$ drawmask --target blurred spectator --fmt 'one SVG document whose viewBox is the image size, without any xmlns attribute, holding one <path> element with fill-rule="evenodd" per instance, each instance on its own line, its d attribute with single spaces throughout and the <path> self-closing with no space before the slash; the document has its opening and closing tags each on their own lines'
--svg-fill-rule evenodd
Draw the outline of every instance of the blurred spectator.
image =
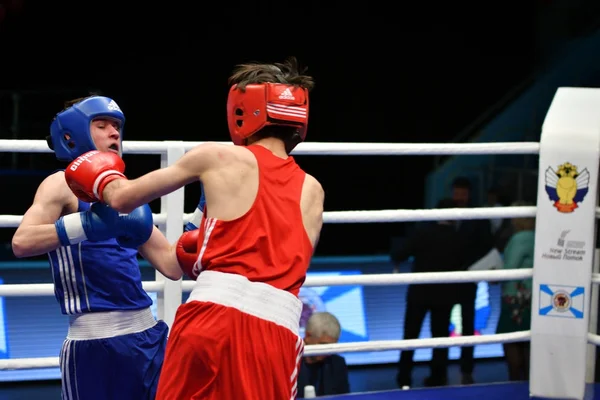
<svg viewBox="0 0 600 400">
<path fill-rule="evenodd" d="M 414 264 L 413 273 L 465 270 L 464 258 L 466 253 L 465 249 L 466 243 L 456 229 L 456 221 L 439 221 L 436 223 L 424 225 L 408 238 L 403 246 L 392 251 L 391 258 L 396 266 L 405 261 L 410 257 L 414 257 Z M 430 313 L 430 324 L 432 337 L 449 337 L 449 331 L 451 311 L 457 300 L 457 284 L 415 284 L 408 286 L 406 302 L 406 311 L 404 319 L 404 339 L 418 339 L 426 313 Z M 425 379 L 424 386 L 444 386 L 447 382 L 448 348 L 438 348 L 433 350 L 430 376 Z M 401 354 L 398 367 L 397 382 L 399 387 L 412 386 L 413 350 L 403 350 Z M 437 208 L 455 208 L 456 204 L 452 199 L 443 199 L 438 203 Z"/>
<path fill-rule="evenodd" d="M 328 356 L 307 356 L 302 359 L 299 372 L 298 381 L 298 393 L 297 397 L 304 398 L 304 388 L 308 385 L 313 385 L 317 396 L 343 394 L 350 392 L 349 381 L 347 367 L 345 360 L 342 356 L 333 354 Z M 337 318 L 332 314 L 328 312 L 317 312 L 312 314 L 307 323 L 305 330 L 305 336 L 304 341 L 306 345 L 328 344 L 337 343 L 341 333 L 341 327 Z"/>
<path fill-rule="evenodd" d="M 491 229 L 494 240 L 494 247 L 501 253 L 503 252 L 506 245 L 513 233 L 513 227 L 510 219 L 505 219 L 499 218 L 490 220 Z M 496 188 L 491 188 L 488 192 L 486 207 L 504 207 L 509 205 L 510 201 L 506 195 L 502 195 L 500 189 Z"/>
<path fill-rule="evenodd" d="M 502 299 L 500 316 L 496 333 L 505 333 L 530 330 L 531 318 L 531 301 L 532 279 L 517 281 L 502 282 Z M 521 218 L 512 220 L 515 233 L 511 236 L 504 253 L 504 269 L 533 268 L 535 229 L 535 218 Z M 509 374 L 510 381 L 528 380 L 529 372 L 529 341 L 513 343 L 505 343 L 503 346 Z M 516 202 L 514 206 L 532 205 L 523 202 Z"/>
<path fill-rule="evenodd" d="M 469 245 L 466 247 L 464 257 L 468 267 L 489 253 L 494 246 L 494 240 L 491 227 L 489 220 L 463 220 L 457 222 L 457 230 L 462 237 Z M 462 336 L 470 336 L 474 335 L 475 327 L 475 304 L 477 289 L 477 283 L 466 283 L 460 284 L 458 304 L 461 306 L 462 326 Z M 457 177 L 452 184 L 452 198 L 456 203 L 458 207 L 475 207 L 471 200 L 471 183 L 466 177 Z M 461 347 L 461 356 L 460 363 L 462 378 L 461 376 L 461 384 L 470 384 L 474 383 L 473 376 L 474 365 L 473 346 Z"/>
<path fill-rule="evenodd" d="M 504 205 L 500 202 L 497 189 L 492 188 L 488 190 L 487 197 L 487 201 L 485 205 L 487 207 L 501 207 Z M 491 219 L 490 222 L 492 235 L 495 235 L 499 230 L 504 220 L 500 218 L 495 219 Z"/>
</svg>

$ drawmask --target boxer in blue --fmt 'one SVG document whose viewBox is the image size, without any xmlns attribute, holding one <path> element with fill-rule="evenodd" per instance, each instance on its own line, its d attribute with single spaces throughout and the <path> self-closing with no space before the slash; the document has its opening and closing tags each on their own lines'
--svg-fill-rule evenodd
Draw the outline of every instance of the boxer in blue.
<svg viewBox="0 0 600 400">
<path fill-rule="evenodd" d="M 102 203 L 89 204 L 78 200 L 67 185 L 63 171 L 58 171 L 45 178 L 38 188 L 33 203 L 27 211 L 12 240 L 13 253 L 19 258 L 48 254 L 55 287 L 55 295 L 63 314 L 69 316 L 69 329 L 60 354 L 60 366 L 62 382 L 62 400 L 122 400 L 154 399 L 165 350 L 168 327 L 163 321 L 156 321 L 151 312 L 152 301 L 142 287 L 141 276 L 137 259 L 138 252 L 166 277 L 173 280 L 181 279 L 182 273 L 175 254 L 175 248 L 153 224 L 151 210 L 146 204 L 123 216 Z M 69 162 L 90 150 L 108 151 L 122 155 L 122 138 L 125 118 L 115 100 L 99 96 L 92 96 L 74 102 L 56 116 L 51 124 L 48 142 L 60 161 Z"/>
</svg>

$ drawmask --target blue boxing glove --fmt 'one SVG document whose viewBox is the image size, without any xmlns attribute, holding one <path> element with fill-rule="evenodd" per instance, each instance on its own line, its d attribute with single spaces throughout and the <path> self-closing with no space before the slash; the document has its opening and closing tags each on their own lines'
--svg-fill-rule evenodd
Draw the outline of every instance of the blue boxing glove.
<svg viewBox="0 0 600 400">
<path fill-rule="evenodd" d="M 197 207 L 195 211 L 192 216 L 191 220 L 184 226 L 184 231 L 187 232 L 193 230 L 198 229 L 203 216 L 203 212 L 206 202 L 202 183 L 200 183 L 201 196 Z"/>
<path fill-rule="evenodd" d="M 67 246 L 77 244 L 85 240 L 94 241 L 100 241 L 116 237 L 119 218 L 118 212 L 117 212 L 104 203 L 94 203 L 88 211 L 70 214 L 59 218 L 55 223 L 55 226 L 61 246 Z"/>
<path fill-rule="evenodd" d="M 150 237 L 154 228 L 152 211 L 149 206 L 146 204 L 137 208 L 128 214 L 119 214 L 117 241 L 121 247 L 128 248 L 136 248 L 144 244 Z"/>
</svg>

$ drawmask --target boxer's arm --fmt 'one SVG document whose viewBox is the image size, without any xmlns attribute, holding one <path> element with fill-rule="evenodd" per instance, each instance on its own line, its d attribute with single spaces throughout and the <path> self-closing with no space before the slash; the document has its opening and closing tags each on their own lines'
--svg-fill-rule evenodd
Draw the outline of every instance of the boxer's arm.
<svg viewBox="0 0 600 400">
<path fill-rule="evenodd" d="M 317 186 L 315 189 L 315 204 L 312 212 L 314 216 L 315 224 L 316 236 L 313 245 L 313 252 L 317 246 L 319 241 L 323 223 L 324 203 L 324 199 L 325 195 L 322 187 L 317 181 Z"/>
<path fill-rule="evenodd" d="M 308 174 L 307 174 L 303 185 L 301 199 L 301 207 L 303 219 L 303 223 L 308 236 L 313 244 L 313 251 L 315 250 L 318 244 L 323 223 L 324 201 L 324 191 L 320 183 L 315 178 Z"/>
<path fill-rule="evenodd" d="M 36 192 L 33 203 L 25 213 L 21 222 L 12 239 L 12 249 L 15 256 L 19 258 L 36 256 L 50 252 L 61 246 L 55 224 L 68 206 L 70 202 L 77 203 L 76 198 L 66 184 L 63 173 L 59 172 L 49 176 L 41 183 Z"/>
<path fill-rule="evenodd" d="M 202 179 L 204 174 L 228 160 L 227 154 L 231 152 L 231 146 L 214 143 L 204 143 L 192 149 L 171 166 L 153 171 L 133 180 L 117 179 L 107 184 L 104 188 L 102 195 L 104 201 L 119 212 L 130 212 L 137 207 L 170 193 L 188 184 Z"/>
<path fill-rule="evenodd" d="M 177 280 L 181 278 L 183 274 L 178 262 L 176 255 L 176 245 L 171 245 L 167 239 L 159 229 L 155 226 L 151 235 L 148 241 L 138 248 L 139 253 L 158 271 L 167 278 L 173 280 Z"/>
</svg>

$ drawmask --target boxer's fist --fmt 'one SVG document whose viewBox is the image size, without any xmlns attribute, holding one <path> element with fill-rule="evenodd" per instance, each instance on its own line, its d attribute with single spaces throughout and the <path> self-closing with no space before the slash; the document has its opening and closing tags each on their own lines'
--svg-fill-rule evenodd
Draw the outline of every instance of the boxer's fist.
<svg viewBox="0 0 600 400">
<path fill-rule="evenodd" d="M 55 226 L 59 240 L 62 246 L 74 245 L 85 240 L 94 241 L 101 241 L 116 237 L 118 230 L 119 214 L 114 210 L 105 204 L 99 203 L 95 203 L 88 211 L 75 213 L 64 216 L 60 218 L 55 222 Z"/>
<path fill-rule="evenodd" d="M 182 270 L 188 277 L 194 280 L 198 277 L 199 269 L 194 267 L 198 258 L 198 242 L 199 230 L 195 229 L 182 234 L 177 243 L 176 251 L 177 259 Z"/>
<path fill-rule="evenodd" d="M 121 214 L 119 217 L 118 227 L 119 233 L 117 237 L 117 241 L 120 246 L 127 248 L 136 248 L 144 244 L 150 237 L 154 228 L 152 212 L 149 206 L 146 204 L 137 208 L 128 214 Z"/>
<path fill-rule="evenodd" d="M 124 173 L 125 165 L 120 156 L 111 152 L 102 152 L 95 150 L 85 153 L 71 162 L 65 171 L 65 178 L 69 187 L 76 196 L 83 201 L 90 202 L 102 201 L 102 192 L 105 186 L 111 181 L 115 179 L 125 179 Z"/>
<path fill-rule="evenodd" d="M 200 183 L 201 196 L 197 207 L 192 216 L 190 220 L 184 227 L 184 231 L 190 231 L 198 228 L 201 222 L 203 215 L 204 208 L 206 203 L 203 187 L 202 183 Z"/>
</svg>

